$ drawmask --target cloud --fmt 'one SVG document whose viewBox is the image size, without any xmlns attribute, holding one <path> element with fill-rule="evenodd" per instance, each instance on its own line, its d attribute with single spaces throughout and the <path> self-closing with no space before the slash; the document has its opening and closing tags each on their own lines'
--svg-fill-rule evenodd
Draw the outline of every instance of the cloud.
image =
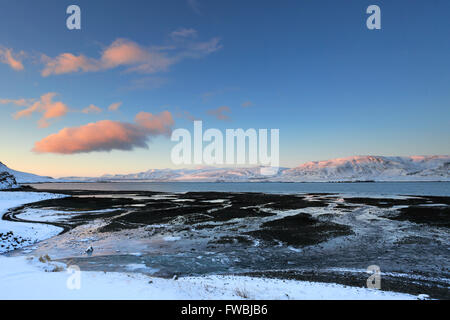
<svg viewBox="0 0 450 320">
<path fill-rule="evenodd" d="M 102 52 L 100 59 L 89 58 L 83 55 L 76 55 L 69 53 L 64 53 L 52 59 L 44 55 L 42 59 L 45 64 L 45 68 L 42 72 L 42 76 L 46 77 L 50 75 L 57 75 L 78 72 L 91 72 L 102 71 L 115 68 L 122 66 L 128 66 L 128 71 L 134 71 L 146 73 L 152 73 L 165 70 L 174 62 L 162 53 L 149 51 L 131 41 L 124 39 L 118 39 Z"/>
<path fill-rule="evenodd" d="M 26 99 L 20 98 L 22 99 L 0 99 L 0 104 L 13 104 L 17 106 L 23 107 L 28 106 L 35 101 L 33 100 L 35 99 Z"/>
<path fill-rule="evenodd" d="M 185 120 L 194 121 L 201 120 L 201 119 L 195 116 L 188 111 L 177 111 L 175 115 L 178 118 L 187 119 Z"/>
<path fill-rule="evenodd" d="M 181 28 L 172 32 L 171 35 L 172 38 L 180 38 L 195 37 L 197 36 L 197 32 L 195 29 L 191 28 Z"/>
<path fill-rule="evenodd" d="M 218 37 L 202 42 L 186 38 L 194 38 L 197 32 L 193 29 L 179 29 L 171 33 L 172 37 L 179 39 L 183 37 L 184 41 L 173 41 L 177 44 L 161 47 L 144 47 L 132 41 L 125 39 L 117 39 L 102 51 L 98 59 L 87 57 L 83 54 L 77 55 L 70 53 L 63 53 L 53 58 L 42 54 L 41 60 L 45 66 L 41 73 L 43 77 L 47 77 L 51 75 L 58 75 L 77 72 L 93 72 L 104 71 L 120 67 L 126 67 L 125 72 L 136 72 L 149 74 L 166 71 L 173 65 L 186 58 L 201 58 L 223 48 Z"/>
<path fill-rule="evenodd" d="M 108 108 L 109 111 L 117 111 L 120 107 L 122 104 L 122 102 L 115 102 L 117 103 L 112 103 Z"/>
<path fill-rule="evenodd" d="M 251 101 L 247 101 L 243 103 L 242 104 L 241 106 L 245 108 L 253 106 L 253 103 Z"/>
<path fill-rule="evenodd" d="M 13 118 L 17 119 L 28 116 L 36 112 L 43 114 L 41 118 L 38 122 L 38 127 L 48 127 L 49 125 L 48 120 L 58 118 L 64 116 L 69 110 L 68 106 L 60 101 L 54 103 L 53 99 L 56 95 L 56 93 L 48 93 L 41 96 L 40 100 L 28 105 L 25 104 L 26 108 L 16 112 Z"/>
<path fill-rule="evenodd" d="M 180 57 L 187 58 L 200 58 L 215 52 L 223 48 L 220 37 L 215 37 L 208 41 L 191 43 L 187 44 L 184 51 L 180 53 Z"/>
<path fill-rule="evenodd" d="M 88 114 L 91 113 L 101 113 L 102 111 L 102 109 L 92 104 L 82 110 L 82 113 Z"/>
<path fill-rule="evenodd" d="M 87 124 L 79 127 L 65 128 L 35 143 L 33 151 L 37 153 L 46 153 L 67 154 L 87 153 L 97 151 L 102 151 L 123 150 L 128 151 L 137 148 L 148 148 L 148 142 L 151 137 L 170 134 L 174 123 L 171 113 L 166 110 L 157 115 L 145 112 L 139 113 L 135 119 L 135 123 L 129 123 L 117 121 L 105 120 Z"/>
<path fill-rule="evenodd" d="M 135 118 L 135 122 L 141 127 L 146 129 L 149 133 L 154 135 L 161 134 L 169 135 L 172 130 L 172 126 L 174 125 L 174 121 L 171 113 L 167 111 L 163 111 L 158 115 L 154 115 L 150 113 L 146 112 L 141 112 L 137 114 Z"/>
<path fill-rule="evenodd" d="M 58 75 L 79 72 L 93 72 L 104 71 L 120 67 L 125 67 L 127 72 L 136 72 L 149 74 L 166 71 L 174 64 L 186 58 L 199 58 L 212 53 L 222 48 L 219 38 L 213 38 L 206 42 L 185 41 L 179 42 L 175 45 L 160 47 L 144 47 L 132 41 L 125 39 L 117 39 L 110 45 L 101 52 L 100 58 L 91 58 L 81 54 L 77 55 L 70 53 L 64 53 L 54 58 L 43 55 L 41 60 L 45 65 L 41 73 L 45 77 L 52 75 Z M 193 29 L 181 29 L 172 33 L 177 37 L 193 35 L 197 32 Z"/>
<path fill-rule="evenodd" d="M 62 74 L 83 71 L 83 72 L 96 71 L 100 70 L 100 67 L 95 59 L 91 59 L 86 57 L 82 55 L 76 56 L 70 53 L 64 53 L 53 59 L 47 56 L 42 56 L 42 60 L 45 64 L 45 67 L 41 74 L 45 77 L 54 74 Z"/>
<path fill-rule="evenodd" d="M 165 54 L 157 51 L 147 50 L 135 43 L 125 39 L 118 39 L 103 52 L 100 63 L 104 69 L 109 69 L 121 66 L 131 66 L 127 71 L 135 71 L 145 73 L 154 73 L 167 70 L 168 67 L 175 62 Z"/>
<path fill-rule="evenodd" d="M 24 55 L 23 51 L 22 53 L 17 54 L 15 58 L 12 49 L 0 47 L 0 62 L 8 65 L 13 69 L 17 71 L 21 71 L 25 69 L 20 59 L 20 57 Z"/>
<path fill-rule="evenodd" d="M 231 111 L 229 107 L 227 106 L 222 106 L 216 109 L 208 110 L 207 113 L 212 116 L 219 120 L 227 121 L 231 119 L 229 116 L 229 115 Z"/>
</svg>

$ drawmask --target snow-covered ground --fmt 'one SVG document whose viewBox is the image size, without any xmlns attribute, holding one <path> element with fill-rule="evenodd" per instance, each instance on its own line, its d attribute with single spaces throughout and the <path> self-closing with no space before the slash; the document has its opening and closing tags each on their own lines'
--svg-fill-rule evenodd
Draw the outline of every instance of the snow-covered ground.
<svg viewBox="0 0 450 320">
<path fill-rule="evenodd" d="M 229 276 L 184 277 L 177 279 L 162 279 L 134 272 L 126 273 L 82 271 L 80 273 L 62 263 L 40 258 L 23 256 L 7 257 L 0 255 L 0 299 L 182 299 L 329 299 L 416 299 L 417 297 L 405 294 L 332 284 L 316 283 L 301 281 Z M 0 220 L 0 233 L 4 233 L 0 240 L 0 244 L 5 245 L 0 253 L 24 246 L 57 235 L 61 230 L 60 228 L 43 224 L 12 222 Z M 9 209 L 33 202 L 63 196 L 53 194 L 29 192 L 0 192 L 0 215 L 3 216 Z M 3 236 L 11 231 L 15 238 L 28 240 L 13 247 L 9 238 Z M 133 269 L 140 269 L 135 264 Z"/>
<path fill-rule="evenodd" d="M 2 219 L 0 221 L 0 253 L 2 253 L 23 247 L 59 234 L 62 230 L 61 228 L 50 225 L 36 223 L 36 224 L 6 221 Z M 53 198 L 59 198 L 63 196 L 61 195 L 47 193 L 25 192 L 20 192 L 0 191 L 0 217 L 2 217 L 8 210 L 25 204 Z"/>
<path fill-rule="evenodd" d="M 176 279 L 166 279 L 151 277 L 136 273 L 129 273 L 77 272 L 76 269 L 68 269 L 62 268 L 60 263 L 40 262 L 36 259 L 21 257 L 6 258 L 0 256 L 0 299 L 175 299 L 180 300 L 203 299 L 264 299 L 268 300 L 277 299 L 359 299 L 417 299 L 417 297 L 405 294 L 381 291 L 373 289 L 358 288 L 339 285 L 289 280 L 284 280 L 231 276 L 188 277 Z"/>
</svg>

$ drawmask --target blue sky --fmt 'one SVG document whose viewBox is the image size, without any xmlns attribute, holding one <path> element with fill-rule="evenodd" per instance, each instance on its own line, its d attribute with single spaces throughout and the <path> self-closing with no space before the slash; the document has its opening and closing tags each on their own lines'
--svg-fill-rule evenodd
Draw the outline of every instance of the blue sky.
<svg viewBox="0 0 450 320">
<path fill-rule="evenodd" d="M 34 112 L 29 116 L 15 119 L 13 115 L 24 108 L 10 103 L 0 103 L 0 160 L 15 169 L 55 176 L 137 172 L 153 168 L 171 167 L 170 150 L 174 144 L 164 134 L 153 137 L 146 148 L 67 154 L 37 153 L 32 151 L 35 143 L 65 128 L 78 127 L 104 120 L 132 123 L 139 111 L 157 115 L 166 110 L 173 116 L 174 128 L 192 128 L 192 122 L 181 114 L 189 114 L 202 120 L 205 128 L 280 128 L 280 165 L 293 167 L 307 161 L 355 155 L 409 155 L 450 154 L 450 58 L 450 23 L 448 19 L 449 1 L 350 1 L 221 1 L 217 0 L 121 1 L 34 1 L 14 0 L 0 3 L 0 53 L 10 52 L 13 58 L 23 64 L 23 70 L 17 70 L 7 63 L 0 63 L 0 100 L 37 99 L 48 93 L 56 93 L 52 101 L 62 102 L 69 110 L 64 115 L 50 119 L 46 127 L 37 126 L 42 113 Z M 43 75 L 47 63 L 66 53 L 91 59 L 95 65 L 101 62 L 102 53 L 113 45 L 117 39 L 162 56 L 155 69 L 135 70 L 143 64 L 93 67 L 89 70 Z M 71 4 L 79 4 L 82 14 L 82 30 L 69 31 L 66 27 L 66 8 Z M 381 7 L 382 30 L 367 30 L 365 9 L 373 3 Z M 218 119 L 207 112 L 225 106 L 230 110 L 228 122 Z M 102 109 L 101 113 L 84 113 L 80 111 L 92 104 Z M 107 111 L 108 105 L 123 102 L 118 111 Z"/>
</svg>

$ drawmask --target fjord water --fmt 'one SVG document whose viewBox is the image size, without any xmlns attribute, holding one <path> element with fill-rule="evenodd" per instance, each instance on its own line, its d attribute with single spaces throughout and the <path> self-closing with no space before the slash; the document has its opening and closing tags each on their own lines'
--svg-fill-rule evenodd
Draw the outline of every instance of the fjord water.
<svg viewBox="0 0 450 320">
<path fill-rule="evenodd" d="M 51 183 L 29 184 L 35 188 L 42 190 L 87 190 L 110 191 L 138 191 L 171 192 L 175 193 L 188 192 L 255 192 L 281 194 L 314 193 L 339 193 L 363 196 L 378 195 L 415 195 L 450 196 L 450 182 L 383 182 L 339 183 L 262 183 L 253 182 L 243 183 L 238 182 L 230 183 L 221 182 L 217 183 L 201 182 L 94 182 L 90 183 Z"/>
</svg>

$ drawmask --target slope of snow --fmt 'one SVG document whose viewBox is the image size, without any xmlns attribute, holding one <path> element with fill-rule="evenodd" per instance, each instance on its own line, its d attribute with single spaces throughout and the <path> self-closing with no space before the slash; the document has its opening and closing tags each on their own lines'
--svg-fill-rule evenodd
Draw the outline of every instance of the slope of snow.
<svg viewBox="0 0 450 320">
<path fill-rule="evenodd" d="M 0 220 L 0 253 L 2 253 L 23 247 L 59 234 L 63 229 L 53 226 L 44 224 L 15 222 Z M 0 217 L 2 217 L 9 209 L 29 203 L 40 201 L 48 199 L 65 197 L 61 195 L 45 193 L 23 192 L 0 191 Z"/>
<path fill-rule="evenodd" d="M 0 162 L 0 173 L 2 172 L 6 172 L 10 174 L 15 177 L 17 183 L 29 183 L 48 182 L 52 182 L 55 180 L 54 179 L 50 177 L 46 177 L 28 173 L 13 170 L 7 167 L 7 166 Z"/>
<path fill-rule="evenodd" d="M 398 299 L 406 300 L 418 298 L 412 295 L 339 285 L 299 281 L 230 276 L 189 277 L 173 280 L 149 277 L 141 274 L 133 273 L 129 274 L 121 273 L 81 272 L 78 290 L 72 273 L 63 270 L 59 272 L 44 272 L 60 270 L 62 264 L 49 262 L 45 264 L 25 257 L 0 257 L 0 299 L 103 299 L 175 299 L 179 300 L 206 299 L 257 299 L 269 300 L 276 299 L 327 299 L 388 300 Z"/>
</svg>

